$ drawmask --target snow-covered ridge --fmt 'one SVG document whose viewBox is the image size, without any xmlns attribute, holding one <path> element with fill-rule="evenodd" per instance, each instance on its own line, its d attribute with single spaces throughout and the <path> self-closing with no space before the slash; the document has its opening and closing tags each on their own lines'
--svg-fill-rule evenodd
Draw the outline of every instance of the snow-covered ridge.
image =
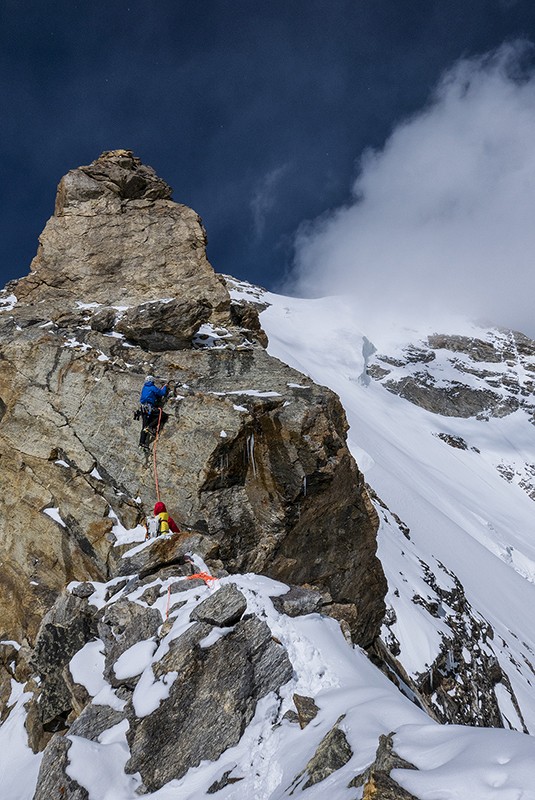
<svg viewBox="0 0 535 800">
<path fill-rule="evenodd" d="M 88 597 L 101 622 L 102 637 L 88 642 L 71 658 L 68 669 L 73 680 L 89 694 L 90 703 L 68 733 L 44 754 L 36 798 L 50 797 L 59 780 L 71 792 L 82 786 L 90 800 L 135 800 L 140 793 L 154 800 L 196 800 L 214 793 L 224 800 L 241 800 L 245 797 L 281 800 L 305 789 L 307 798 L 360 798 L 381 737 L 390 732 L 396 754 L 417 769 L 394 768 L 390 778 L 422 800 L 433 800 L 438 796 L 460 800 L 508 800 L 513 796 L 531 798 L 531 773 L 535 752 L 534 739 L 515 732 L 439 725 L 400 693 L 392 683 L 374 667 L 362 651 L 348 643 L 336 622 L 315 613 L 292 617 L 278 611 L 273 602 L 288 590 L 283 584 L 253 574 L 228 576 L 206 582 L 196 580 L 189 584 L 182 570 L 175 574 L 101 583 L 70 584 L 69 590 L 78 597 Z M 152 791 L 142 787 L 141 775 L 128 764 L 136 752 L 137 726 L 147 724 L 152 715 L 177 713 L 167 706 L 174 691 L 175 703 L 190 679 L 186 661 L 178 671 L 168 661 L 196 635 L 207 665 L 250 622 L 269 630 L 276 653 L 286 653 L 292 667 L 279 690 L 268 692 L 259 701 L 254 715 L 237 742 L 216 757 L 191 766 L 180 777 L 162 781 L 171 761 L 181 764 L 181 755 L 193 733 L 191 726 L 181 733 L 178 719 L 174 740 L 151 749 L 154 769 L 148 772 L 161 787 Z M 23 703 L 29 698 L 14 683 L 11 715 L 0 731 L 1 754 L 9 752 L 9 762 L 3 764 L 3 786 L 10 800 L 31 800 L 41 755 L 33 755 L 25 743 Z M 213 614 L 230 613 L 221 596 L 244 603 L 232 621 L 204 635 L 207 603 Z M 197 715 L 194 725 L 206 737 L 204 714 Z M 215 693 L 207 706 L 217 713 L 220 697 Z M 138 632 L 147 631 L 134 641 L 132 635 L 134 619 Z M 195 556 L 195 569 L 207 568 L 201 558 Z M 336 732 L 337 756 L 329 749 Z M 234 663 L 229 662 L 226 669 L 233 675 Z M 305 702 L 306 711 L 294 712 Z M 225 692 L 238 690 L 230 684 Z"/>
</svg>

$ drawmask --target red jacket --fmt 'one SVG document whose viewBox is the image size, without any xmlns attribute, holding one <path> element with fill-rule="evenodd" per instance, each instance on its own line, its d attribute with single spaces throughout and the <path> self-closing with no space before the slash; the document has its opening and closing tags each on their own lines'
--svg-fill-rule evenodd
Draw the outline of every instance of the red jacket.
<svg viewBox="0 0 535 800">
<path fill-rule="evenodd" d="M 154 515 L 157 516 L 162 513 L 167 513 L 166 505 L 163 502 L 159 501 L 154 505 Z M 180 529 L 169 514 L 167 520 L 170 530 L 174 533 L 179 533 Z"/>
</svg>

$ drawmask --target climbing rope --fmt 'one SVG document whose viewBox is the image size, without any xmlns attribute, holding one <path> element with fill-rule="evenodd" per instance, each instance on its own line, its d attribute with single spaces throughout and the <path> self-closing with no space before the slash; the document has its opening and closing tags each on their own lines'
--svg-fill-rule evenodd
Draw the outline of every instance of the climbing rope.
<svg viewBox="0 0 535 800">
<path fill-rule="evenodd" d="M 213 576 L 212 576 L 205 572 L 199 572 L 185 577 L 185 581 L 186 580 L 202 579 L 208 585 L 210 581 L 214 581 L 217 579 Z"/>
<path fill-rule="evenodd" d="M 158 501 L 160 501 L 160 494 L 158 477 L 157 466 L 157 460 L 156 453 L 160 427 L 162 414 L 162 408 L 160 408 L 159 411 L 158 421 L 153 448 L 153 467 L 155 483 L 156 496 Z"/>
</svg>

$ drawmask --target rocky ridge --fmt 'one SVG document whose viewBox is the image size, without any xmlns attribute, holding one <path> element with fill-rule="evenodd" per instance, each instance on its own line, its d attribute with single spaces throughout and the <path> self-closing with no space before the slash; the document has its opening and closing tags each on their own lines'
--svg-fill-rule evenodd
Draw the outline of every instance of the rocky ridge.
<svg viewBox="0 0 535 800">
<path fill-rule="evenodd" d="M 172 534 L 162 539 L 129 545 L 124 557 L 117 562 L 119 572 L 135 558 L 139 572 L 124 578 L 121 574 L 107 582 L 70 583 L 43 620 L 30 660 L 34 673 L 26 687 L 33 685 L 34 697 L 28 705 L 27 728 L 30 742 L 36 751 L 45 747 L 33 800 L 60 796 L 88 800 L 92 773 L 105 763 L 107 747 L 115 747 L 114 780 L 135 796 L 157 791 L 203 763 L 214 762 L 214 767 L 202 780 L 198 790 L 209 795 L 247 779 L 235 750 L 261 701 L 269 699 L 267 726 L 255 746 L 262 749 L 262 740 L 289 734 L 290 727 L 301 731 L 325 719 L 324 701 L 296 694 L 292 689 L 300 679 L 290 659 L 287 647 L 270 629 L 278 613 L 268 609 L 252 583 L 242 576 L 196 577 L 194 570 L 207 569 L 207 563 L 196 554 L 193 562 L 181 556 L 200 546 L 198 535 Z M 372 798 L 376 787 L 384 785 L 392 799 L 410 797 L 390 776 L 392 768 L 415 768 L 392 755 L 392 738 L 382 737 L 375 762 L 363 773 L 356 775 L 350 764 L 353 753 L 339 718 L 311 751 L 305 766 L 288 787 L 289 794 L 320 784 L 344 768 L 346 786 L 363 786 Z M 173 567 L 160 562 L 164 549 L 175 554 Z M 226 752 L 230 766 L 218 766 L 218 760 Z"/>
<path fill-rule="evenodd" d="M 380 636 L 372 648 L 372 656 L 390 678 L 434 719 L 442 723 L 518 729 L 528 732 L 517 697 L 507 673 L 518 669 L 518 665 L 508 650 L 506 642 L 500 641 L 491 624 L 469 603 L 460 579 L 439 560 L 427 564 L 419 555 L 411 540 L 411 531 L 370 488 L 371 495 L 379 511 L 382 531 L 399 542 L 400 556 L 396 577 L 389 584 L 386 610 Z M 406 656 L 401 645 L 396 607 L 406 603 L 413 604 L 418 610 L 420 628 L 432 631 L 438 641 L 437 654 L 425 669 L 415 670 L 406 667 Z M 535 674 L 535 654 L 525 645 L 525 666 L 530 674 Z M 512 713 L 508 715 L 501 710 L 505 707 L 504 697 Z"/>
<path fill-rule="evenodd" d="M 333 601 L 361 606 L 353 629 L 357 641 L 372 642 L 381 619 L 384 582 L 374 554 L 376 519 L 360 474 L 345 446 L 346 419 L 336 396 L 266 355 L 256 309 L 232 301 L 225 286 L 206 261 L 204 231 L 197 214 L 171 201 L 169 187 L 126 150 L 102 154 L 92 165 L 71 171 L 59 184 L 55 215 L 45 227 L 30 275 L 5 289 L 0 324 L 2 358 L 0 452 L 13 492 L 0 502 L 4 561 L 4 637 L 33 635 L 43 614 L 67 580 L 83 576 L 105 578 L 109 573 L 110 541 L 116 519 L 133 528 L 153 504 L 155 489 L 151 468 L 137 451 L 137 431 L 131 420 L 145 373 L 172 380 L 174 388 L 166 409 L 170 417 L 162 433 L 158 455 L 159 491 L 175 510 L 182 525 L 196 528 L 218 539 L 226 569 L 263 571 L 294 583 L 315 582 L 332 595 Z M 13 538 L 9 529 L 22 493 L 26 499 L 24 531 Z M 27 580 L 18 581 L 9 565 L 16 564 Z M 367 596 L 375 606 L 364 610 Z"/>
<path fill-rule="evenodd" d="M 447 416 L 488 418 L 489 416 L 502 417 L 521 409 L 527 412 L 535 425 L 535 405 L 532 400 L 535 389 L 535 343 L 522 333 L 495 329 L 487 332 L 481 329 L 482 338 L 455 335 L 435 334 L 420 342 L 408 345 L 399 357 L 376 353 L 370 361 L 367 374 L 379 381 L 390 391 L 430 411 Z"/>
<path fill-rule="evenodd" d="M 135 679 L 117 686 L 111 665 L 148 635 L 160 639 L 161 615 L 151 608 L 159 593 L 149 582 L 155 573 L 175 576 L 187 545 L 217 574 L 256 571 L 286 582 L 314 600 L 314 609 L 337 618 L 352 641 L 370 647 L 378 634 L 384 610 L 385 579 L 375 554 L 378 519 L 362 477 L 346 446 L 347 421 L 337 396 L 268 355 L 255 305 L 231 299 L 225 284 L 206 261 L 204 229 L 196 213 L 172 201 L 169 187 L 128 151 L 112 151 L 61 179 L 54 216 L 45 227 L 30 275 L 10 284 L 0 296 L 0 459 L 11 490 L 0 498 L 1 619 L 0 700 L 5 717 L 13 679 L 25 685 L 33 698 L 28 705 L 28 731 L 32 747 L 38 752 L 56 732 L 84 730 L 102 729 L 102 716 L 118 725 L 116 712 L 86 711 L 91 695 L 69 677 L 68 663 L 98 638 L 104 643 L 106 677 L 119 693 L 135 689 Z M 270 636 L 258 621 L 240 620 L 219 646 L 225 660 L 242 648 L 243 670 L 235 700 L 241 707 L 225 747 L 238 740 L 254 711 L 254 701 L 283 683 L 289 665 L 282 659 L 279 674 L 267 654 L 274 652 Z M 138 425 L 131 420 L 146 373 L 171 381 L 165 422 L 158 442 L 157 463 L 137 449 Z M 212 623 L 201 617 L 185 640 L 185 650 L 167 655 L 156 678 L 165 686 L 167 674 L 191 670 L 188 699 L 201 700 L 215 676 L 199 679 L 199 651 Z M 127 530 L 136 532 L 160 495 L 185 532 L 181 537 L 156 541 L 146 554 L 126 553 L 120 545 Z M 110 596 L 136 574 L 142 605 L 113 601 L 110 620 L 101 618 L 92 606 L 93 582 L 107 583 Z M 125 712 L 131 730 L 132 765 L 152 788 L 160 780 L 145 760 L 152 729 Z M 52 739 L 53 760 L 65 762 L 66 740 Z M 218 757 L 192 743 L 187 761 Z M 79 582 L 70 594 L 62 594 L 66 583 Z M 48 796 L 47 777 L 38 797 Z M 256 658 L 260 673 L 249 675 Z"/>
<path fill-rule="evenodd" d="M 200 219 L 172 201 L 170 188 L 128 151 L 114 151 L 65 177 L 59 187 L 55 216 L 73 219 L 47 225 L 30 276 L 7 287 L 0 297 L 0 353 L 8 371 L 0 389 L 0 456 L 12 479 L 12 497 L 0 499 L 3 529 L 24 498 L 29 528 L 3 537 L 4 640 L 0 644 L 0 724 L 24 705 L 28 740 L 35 753 L 45 750 L 34 800 L 60 796 L 89 800 L 91 783 L 84 763 L 97 774 L 112 752 L 125 797 L 155 791 L 188 778 L 190 767 L 205 764 L 203 791 L 231 798 L 271 791 L 269 760 L 279 763 L 289 729 L 318 731 L 299 743 L 300 767 L 286 776 L 284 795 L 319 790 L 332 775 L 338 786 L 356 789 L 359 797 L 413 798 L 389 773 L 416 769 L 394 752 L 393 734 L 383 719 L 375 761 L 355 747 L 355 708 L 338 716 L 324 702 L 334 684 L 322 665 L 309 676 L 303 664 L 318 657 L 308 642 L 305 659 L 295 659 L 300 627 L 287 636 L 282 620 L 327 614 L 339 621 L 348 648 L 357 641 L 409 699 L 437 721 L 528 730 L 506 670 L 520 667 L 513 657 L 504 665 L 507 645 L 471 605 L 457 576 L 436 559 L 425 563 L 412 545 L 410 528 L 365 484 L 345 445 L 347 422 L 336 396 L 267 355 L 258 313 L 265 305 L 262 290 L 236 291 L 238 281 L 216 277 L 197 252 L 201 269 L 188 284 L 188 248 L 173 239 L 184 215 L 192 231 L 189 247 L 202 238 Z M 130 427 L 129 397 L 136 397 L 145 372 L 173 380 L 167 420 L 158 445 L 158 485 L 154 485 L 153 463 L 135 451 L 137 427 Z M 408 668 L 396 612 L 399 603 L 419 610 L 421 627 L 440 635 L 437 653 L 423 671 Z M 160 490 L 185 533 L 145 542 L 140 524 Z M 463 416 L 481 397 L 479 384 L 469 402 L 442 366 L 426 382 L 439 389 L 428 409 L 445 416 L 457 391 Z M 493 345 L 480 338 L 429 337 L 436 349 L 469 353 L 474 362 L 492 362 Z M 384 608 L 385 581 L 374 553 L 377 525 L 382 535 L 397 539 L 399 554 Z M 407 348 L 408 357 L 382 357 L 402 383 L 415 362 L 437 366 L 420 345 Z M 265 599 L 246 571 L 268 574 L 288 583 Z M 116 252 L 107 252 L 101 224 L 115 226 L 117 214 L 125 216 L 125 242 L 110 237 Z M 519 381 L 529 380 L 532 353 L 527 340 L 515 368 Z M 467 438 L 437 430 L 444 445 L 480 453 Z M 168 238 L 161 266 L 151 235 Z M 257 755 L 241 763 L 236 754 L 245 741 Z M 517 409 L 532 414 L 527 383 Z M 125 285 L 133 268 L 147 292 Z M 374 374 L 375 357 L 367 351 L 368 370 Z M 105 271 L 108 290 L 97 293 Z M 487 403 L 485 414 L 504 411 Z M 526 645 L 526 670 L 534 660 Z M 82 237 L 78 251 L 70 237 Z"/>
</svg>

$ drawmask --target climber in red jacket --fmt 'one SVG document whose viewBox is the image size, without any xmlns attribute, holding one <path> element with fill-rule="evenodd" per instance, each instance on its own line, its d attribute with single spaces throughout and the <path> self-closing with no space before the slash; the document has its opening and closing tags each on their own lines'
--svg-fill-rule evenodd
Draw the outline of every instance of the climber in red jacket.
<svg viewBox="0 0 535 800">
<path fill-rule="evenodd" d="M 157 501 L 154 507 L 154 515 L 158 521 L 157 535 L 165 535 L 170 531 L 174 533 L 181 533 L 179 528 L 171 516 L 167 512 L 166 506 L 162 501 Z"/>
</svg>

